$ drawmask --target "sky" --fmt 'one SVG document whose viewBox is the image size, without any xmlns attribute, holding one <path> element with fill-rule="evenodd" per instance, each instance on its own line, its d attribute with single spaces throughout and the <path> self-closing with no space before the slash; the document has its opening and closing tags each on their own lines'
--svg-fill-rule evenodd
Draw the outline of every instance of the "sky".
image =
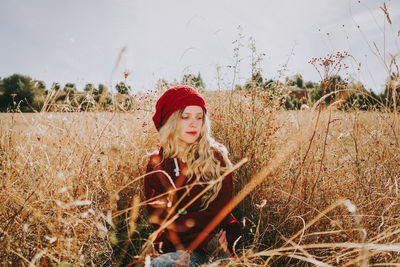
<svg viewBox="0 0 400 267">
<path fill-rule="evenodd" d="M 257 66 L 266 79 L 284 79 L 299 74 L 307 81 L 319 82 L 321 78 L 313 66 L 308 63 L 313 57 L 323 57 L 339 51 L 346 51 L 351 55 L 343 62 L 350 67 L 339 74 L 343 77 L 362 82 L 367 88 L 377 92 L 382 92 L 389 70 L 390 54 L 400 56 L 400 0 L 248 0 L 112 0 L 0 0 L 0 77 L 4 78 L 15 73 L 20 73 L 45 82 L 48 88 L 54 81 L 63 85 L 69 82 L 75 83 L 80 91 L 86 83 L 104 84 L 110 87 L 123 80 L 125 71 L 129 72 L 126 82 L 135 92 L 154 89 L 156 82 L 160 79 L 181 81 L 184 74 L 201 74 L 207 90 L 229 89 L 235 84 L 244 84 L 251 75 L 251 42 L 259 55 L 265 54 Z M 392 24 L 389 24 L 382 9 L 385 2 Z M 238 57 L 234 50 L 239 44 Z"/>
</svg>

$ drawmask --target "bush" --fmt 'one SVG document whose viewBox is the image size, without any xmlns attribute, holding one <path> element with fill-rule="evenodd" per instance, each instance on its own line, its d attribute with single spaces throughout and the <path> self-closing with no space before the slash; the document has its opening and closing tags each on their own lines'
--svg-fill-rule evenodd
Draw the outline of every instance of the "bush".
<svg viewBox="0 0 400 267">
<path fill-rule="evenodd" d="M 1 89 L 3 93 L 0 97 L 0 110 L 4 112 L 5 111 L 18 111 L 27 112 L 37 110 L 39 110 L 41 105 L 39 98 L 44 93 L 43 82 L 33 80 L 31 77 L 24 75 L 18 74 L 14 74 L 8 77 L 7 77 L 2 80 Z"/>
</svg>

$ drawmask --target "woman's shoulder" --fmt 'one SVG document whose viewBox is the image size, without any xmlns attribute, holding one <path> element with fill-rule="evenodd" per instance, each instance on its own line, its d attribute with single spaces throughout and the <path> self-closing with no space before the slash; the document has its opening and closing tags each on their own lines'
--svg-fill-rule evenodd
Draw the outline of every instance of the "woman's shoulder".
<svg viewBox="0 0 400 267">
<path fill-rule="evenodd" d="M 148 154 L 149 157 L 148 164 L 149 165 L 154 167 L 158 165 L 162 162 L 162 154 L 161 150 L 156 150 Z"/>
<path fill-rule="evenodd" d="M 216 142 L 211 146 L 211 150 L 214 156 L 217 160 L 221 162 L 225 162 L 225 158 L 228 159 L 229 159 L 229 155 L 227 149 L 224 145 L 217 142 Z"/>
</svg>

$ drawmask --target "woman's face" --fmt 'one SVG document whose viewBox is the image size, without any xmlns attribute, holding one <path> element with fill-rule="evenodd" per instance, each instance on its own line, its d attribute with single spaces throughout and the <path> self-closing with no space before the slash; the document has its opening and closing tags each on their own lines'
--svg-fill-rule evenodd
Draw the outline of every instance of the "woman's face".
<svg viewBox="0 0 400 267">
<path fill-rule="evenodd" d="M 180 118 L 179 123 L 179 139 L 187 144 L 191 144 L 195 142 L 199 138 L 201 129 L 203 124 L 203 109 L 199 106 L 187 106 L 184 110 Z"/>
</svg>

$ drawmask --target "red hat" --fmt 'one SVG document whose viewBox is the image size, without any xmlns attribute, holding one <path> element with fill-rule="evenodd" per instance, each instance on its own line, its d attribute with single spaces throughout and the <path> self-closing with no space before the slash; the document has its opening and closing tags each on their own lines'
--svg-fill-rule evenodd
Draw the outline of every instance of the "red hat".
<svg viewBox="0 0 400 267">
<path fill-rule="evenodd" d="M 192 105 L 199 106 L 203 109 L 205 113 L 207 112 L 204 99 L 200 95 L 199 93 L 189 86 L 181 85 L 180 85 L 167 89 L 164 93 L 159 99 L 156 104 L 156 111 L 152 118 L 156 128 L 159 132 L 160 129 L 174 112 L 178 110 Z"/>
</svg>

